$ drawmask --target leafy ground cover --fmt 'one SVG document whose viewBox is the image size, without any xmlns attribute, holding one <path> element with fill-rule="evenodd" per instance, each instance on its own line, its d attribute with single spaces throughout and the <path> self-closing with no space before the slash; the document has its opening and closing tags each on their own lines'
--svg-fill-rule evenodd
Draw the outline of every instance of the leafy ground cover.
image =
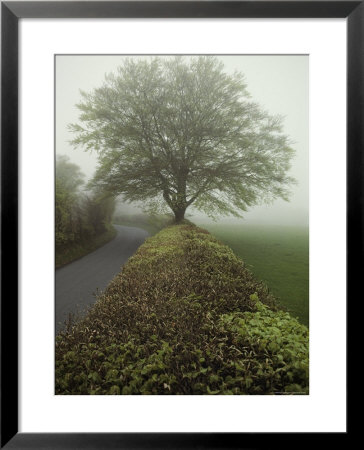
<svg viewBox="0 0 364 450">
<path fill-rule="evenodd" d="M 55 265 L 56 269 L 84 256 L 100 247 L 104 245 L 115 237 L 117 232 L 115 228 L 111 226 L 108 230 L 102 233 L 88 238 L 81 241 L 76 242 L 66 245 L 56 246 L 55 253 Z"/>
<path fill-rule="evenodd" d="M 264 281 L 278 301 L 293 316 L 299 318 L 300 322 L 308 326 L 309 322 L 309 237 L 308 228 L 287 226 L 281 227 L 276 226 L 226 225 L 214 224 L 205 226 L 216 237 L 231 247 L 235 254 L 239 256 L 247 265 L 257 278 Z"/>
<path fill-rule="evenodd" d="M 308 329 L 287 313 L 278 309 L 276 302 L 264 284 L 256 280 L 240 258 L 205 230 L 188 224 L 167 227 L 144 243 L 109 285 L 85 318 L 68 327 L 56 340 L 56 394 L 249 394 L 308 393 Z"/>
</svg>

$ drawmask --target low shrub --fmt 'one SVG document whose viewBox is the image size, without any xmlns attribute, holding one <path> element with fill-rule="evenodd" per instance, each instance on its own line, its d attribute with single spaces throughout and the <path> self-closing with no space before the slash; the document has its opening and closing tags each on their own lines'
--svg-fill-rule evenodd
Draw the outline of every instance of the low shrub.
<svg viewBox="0 0 364 450">
<path fill-rule="evenodd" d="M 86 317 L 63 332 L 56 338 L 56 394 L 251 394 L 308 393 L 308 330 L 285 312 L 280 311 L 266 286 L 254 279 L 251 273 L 229 248 L 219 242 L 205 230 L 189 225 L 175 225 L 165 229 L 146 241 L 113 280 Z"/>
</svg>

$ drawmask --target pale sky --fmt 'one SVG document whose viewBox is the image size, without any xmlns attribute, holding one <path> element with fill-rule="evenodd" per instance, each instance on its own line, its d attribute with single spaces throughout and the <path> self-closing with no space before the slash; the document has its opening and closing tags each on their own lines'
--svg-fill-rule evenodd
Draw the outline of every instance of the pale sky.
<svg viewBox="0 0 364 450">
<path fill-rule="evenodd" d="M 290 174 L 298 181 L 298 185 L 293 187 L 290 203 L 279 199 L 269 206 L 256 206 L 244 215 L 243 222 L 248 224 L 261 223 L 296 225 L 308 225 L 308 159 L 309 155 L 308 140 L 308 102 L 309 96 L 308 73 L 308 55 L 226 55 L 217 57 L 224 63 L 226 72 L 241 71 L 245 76 L 248 90 L 254 101 L 271 114 L 279 114 L 284 116 L 284 133 L 288 135 L 296 152 Z M 114 72 L 117 66 L 122 64 L 124 56 L 106 55 L 58 55 L 56 59 L 56 153 L 70 156 L 71 161 L 79 165 L 87 178 L 91 178 L 95 170 L 97 162 L 97 153 L 84 152 L 81 148 L 74 149 L 68 142 L 74 137 L 67 129 L 67 124 L 78 122 L 79 112 L 75 106 L 80 100 L 80 90 L 89 91 L 102 85 L 106 73 Z M 190 220 L 204 221 L 204 217 L 194 211 L 186 211 L 194 213 Z M 149 56 L 134 56 L 139 59 L 145 59 Z M 227 220 L 221 217 L 220 222 Z M 133 212 L 133 207 L 127 209 Z"/>
</svg>

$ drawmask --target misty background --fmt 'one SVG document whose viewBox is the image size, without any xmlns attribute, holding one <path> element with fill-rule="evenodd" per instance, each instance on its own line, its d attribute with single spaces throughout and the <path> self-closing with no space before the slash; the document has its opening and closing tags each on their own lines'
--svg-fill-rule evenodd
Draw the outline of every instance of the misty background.
<svg viewBox="0 0 364 450">
<path fill-rule="evenodd" d="M 216 57 L 224 63 L 226 73 L 233 73 L 236 69 L 244 74 L 251 99 L 271 114 L 284 116 L 283 131 L 290 139 L 296 154 L 292 162 L 292 167 L 289 174 L 297 180 L 297 184 L 291 188 L 292 194 L 289 203 L 279 199 L 268 205 L 258 205 L 245 212 L 243 220 L 232 217 L 220 217 L 216 220 L 220 223 L 234 223 L 308 226 L 309 191 L 308 106 L 309 93 L 308 78 L 308 55 L 225 55 Z M 106 73 L 114 72 L 127 56 L 103 55 L 56 55 L 56 154 L 69 156 L 72 163 L 78 164 L 85 175 L 86 181 L 94 175 L 98 160 L 96 152 L 86 152 L 79 148 L 75 150 L 69 142 L 73 137 L 66 127 L 71 123 L 78 123 L 79 111 L 75 105 L 81 101 L 80 90 L 88 92 L 102 85 Z M 211 223 L 211 219 L 190 207 L 185 217 L 197 223 Z M 119 202 L 118 212 L 122 211 L 126 214 L 133 214 L 143 211 L 138 206 Z M 151 56 L 134 56 L 138 59 L 149 59 Z"/>
</svg>

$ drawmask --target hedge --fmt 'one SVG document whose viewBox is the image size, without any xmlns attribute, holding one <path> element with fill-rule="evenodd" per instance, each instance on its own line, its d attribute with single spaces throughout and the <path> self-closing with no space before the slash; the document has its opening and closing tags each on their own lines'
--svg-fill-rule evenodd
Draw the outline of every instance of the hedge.
<svg viewBox="0 0 364 450">
<path fill-rule="evenodd" d="M 56 338 L 56 394 L 275 394 L 308 393 L 308 329 L 281 309 L 265 285 L 255 279 L 242 260 L 205 230 L 191 225 L 177 225 L 166 228 L 144 243 L 102 294 L 84 319 L 72 324 Z"/>
</svg>

